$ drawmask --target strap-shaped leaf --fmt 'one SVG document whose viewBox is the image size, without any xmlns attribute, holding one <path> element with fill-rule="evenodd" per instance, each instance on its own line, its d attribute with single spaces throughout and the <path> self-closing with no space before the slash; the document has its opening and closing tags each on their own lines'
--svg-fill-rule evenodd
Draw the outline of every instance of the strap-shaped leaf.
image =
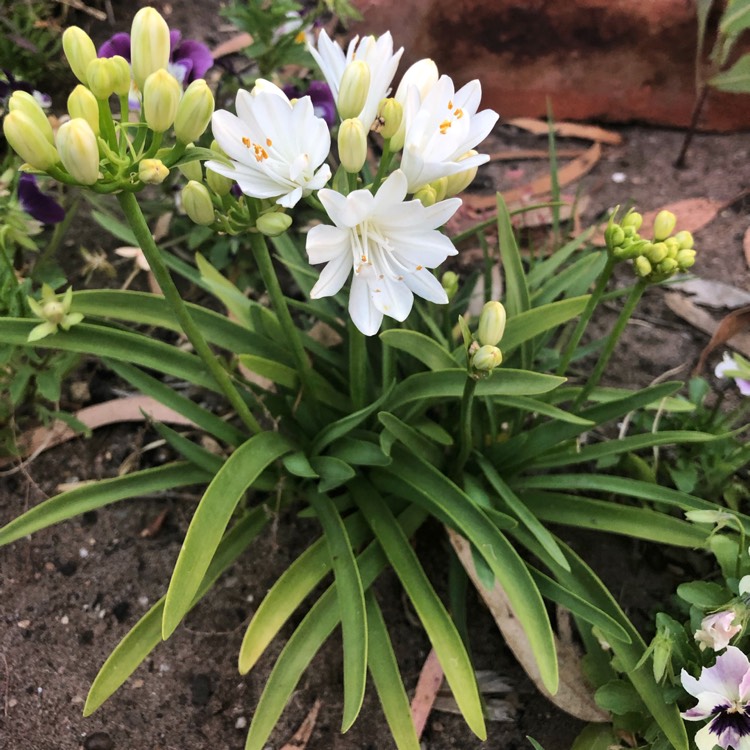
<svg viewBox="0 0 750 750">
<path fill-rule="evenodd" d="M 346 462 L 331 456 L 326 455 L 324 456 L 313 456 L 310 460 L 311 465 L 320 478 L 318 488 L 320 492 L 328 492 L 344 484 L 356 474 L 355 470 Z"/>
<path fill-rule="evenodd" d="M 231 455 L 209 485 L 193 516 L 177 560 L 166 596 L 162 628 L 163 639 L 168 638 L 186 614 L 236 507 L 245 492 L 269 464 L 291 450 L 292 446 L 288 439 L 276 432 L 265 432 L 253 436 Z"/>
<path fill-rule="evenodd" d="M 223 458 L 207 450 L 201 446 L 185 437 L 169 426 L 159 422 L 153 422 L 153 426 L 162 438 L 185 459 L 195 466 L 205 471 L 208 475 L 213 476 L 219 471 L 224 462 Z"/>
<path fill-rule="evenodd" d="M 493 399 L 495 404 L 512 408 L 520 411 L 524 411 L 541 414 L 563 422 L 589 427 L 593 426 L 593 422 L 577 415 L 573 414 L 553 405 L 540 400 L 522 396 L 512 397 L 497 398 Z"/>
<path fill-rule="evenodd" d="M 538 307 L 508 318 L 506 329 L 500 344 L 503 350 L 509 351 L 539 334 L 556 327 L 578 315 L 583 311 L 588 300 L 588 295 L 562 300 Z"/>
<path fill-rule="evenodd" d="M 388 465 L 391 461 L 390 457 L 385 455 L 377 443 L 347 436 L 335 442 L 327 451 L 327 455 L 337 458 L 351 465 L 374 466 Z"/>
<path fill-rule="evenodd" d="M 535 262 L 533 266 L 527 274 L 527 280 L 530 290 L 539 288 L 547 279 L 554 277 L 557 271 L 570 257 L 579 248 L 590 239 L 594 232 L 594 228 L 592 227 L 583 232 L 550 255 L 549 257 L 543 260 Z"/>
<path fill-rule="evenodd" d="M 724 12 L 720 20 L 719 29 L 723 35 L 733 36 L 738 34 L 750 27 L 750 0 L 732 0 L 731 4 Z"/>
<path fill-rule="evenodd" d="M 326 494 L 309 493 L 308 498 L 322 526 L 334 574 L 342 629 L 344 685 L 344 704 L 341 731 L 345 732 L 352 726 L 361 708 L 365 693 L 368 646 L 368 634 L 364 592 L 352 544 L 342 520 L 330 498 Z"/>
<path fill-rule="evenodd" d="M 407 695 L 405 691 L 392 645 L 382 613 L 372 590 L 367 590 L 366 598 L 369 637 L 368 666 L 393 739 L 398 750 L 420 750 L 420 744 L 415 730 Z"/>
<path fill-rule="evenodd" d="M 339 623 L 335 582 L 315 603 L 294 632 L 280 654 L 267 680 L 254 714 L 247 737 L 245 750 L 262 750 L 286 704 L 305 670 L 317 652 Z M 364 589 L 368 589 L 387 565 L 387 559 L 378 544 L 373 541 L 356 559 Z M 399 516 L 399 523 L 406 537 L 413 535 L 427 517 L 417 506 L 412 506 Z"/>
<path fill-rule="evenodd" d="M 161 641 L 161 626 L 165 597 L 161 597 L 124 637 L 103 664 L 92 684 L 83 711 L 84 716 L 89 716 L 101 706 L 131 675 Z M 191 609 L 205 595 L 219 577 L 239 556 L 267 524 L 269 517 L 264 508 L 255 508 L 235 525 L 223 538 L 191 604 Z"/>
<path fill-rule="evenodd" d="M 739 58 L 728 70 L 723 71 L 709 79 L 708 83 L 719 90 L 732 93 L 746 93 L 750 92 L 750 53 L 746 53 Z"/>
<path fill-rule="evenodd" d="M 4 545 L 37 531 L 86 512 L 121 500 L 188 485 L 206 483 L 211 476 L 204 471 L 184 462 L 178 462 L 144 470 L 118 477 L 102 480 L 66 491 L 35 506 L 0 529 L 0 545 Z"/>
<path fill-rule="evenodd" d="M 380 337 L 385 345 L 405 352 L 416 358 L 431 370 L 455 369 L 459 364 L 448 351 L 432 338 L 420 332 L 403 329 L 392 329 L 381 332 Z"/>
<path fill-rule="evenodd" d="M 377 417 L 383 426 L 414 453 L 424 457 L 430 464 L 437 465 L 443 463 L 443 451 L 425 436 L 398 418 L 388 412 L 380 412 Z"/>
</svg>

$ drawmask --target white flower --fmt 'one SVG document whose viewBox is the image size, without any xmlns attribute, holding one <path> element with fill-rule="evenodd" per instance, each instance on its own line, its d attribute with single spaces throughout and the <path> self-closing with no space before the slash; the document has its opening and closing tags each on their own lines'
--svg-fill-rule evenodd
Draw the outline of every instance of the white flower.
<svg viewBox="0 0 750 750">
<path fill-rule="evenodd" d="M 237 182 L 243 193 L 258 198 L 277 198 L 277 203 L 285 207 L 292 207 L 304 196 L 324 186 L 331 177 L 330 167 L 324 163 L 330 151 L 330 132 L 324 120 L 315 116 L 310 97 L 302 97 L 292 104 L 283 91 L 270 82 L 260 80 L 251 94 L 243 89 L 238 92 L 236 100 L 237 116 L 225 110 L 215 111 L 212 120 L 213 134 L 219 145 L 231 160 L 232 166 L 216 161 L 205 162 L 208 168 Z"/>
<path fill-rule="evenodd" d="M 742 631 L 742 624 L 733 624 L 737 616 L 734 610 L 727 610 L 708 615 L 702 620 L 700 629 L 694 633 L 694 637 L 702 651 L 707 647 L 715 651 L 720 651 L 727 647 L 733 637 Z"/>
<path fill-rule="evenodd" d="M 379 330 L 384 313 L 401 322 L 407 317 L 412 307 L 414 294 L 436 303 L 448 303 L 447 295 L 440 283 L 428 269 L 434 268 L 457 251 L 449 239 L 437 230 L 455 213 L 462 201 L 454 198 L 425 207 L 418 200 L 404 201 L 407 191 L 406 177 L 398 170 L 390 175 L 374 196 L 367 190 L 357 190 L 345 196 L 328 188 L 317 193 L 335 226 L 321 225 L 315 227 L 308 233 L 306 247 L 310 263 L 327 263 L 310 295 L 313 299 L 337 294 L 354 268 L 349 303 L 349 312 L 356 327 L 366 335 L 373 335 Z"/>
<path fill-rule="evenodd" d="M 481 97 L 481 86 L 478 80 L 471 81 L 456 92 L 451 77 L 443 75 L 427 92 L 423 100 L 416 86 L 408 86 L 404 115 L 406 125 L 404 147 L 400 166 L 407 178 L 409 192 L 414 192 L 437 179 L 470 169 L 488 161 L 489 155 L 477 154 L 458 161 L 482 141 L 490 133 L 498 118 L 498 114 L 491 110 L 477 111 Z"/>
<path fill-rule="evenodd" d="M 337 42 L 332 41 L 323 29 L 318 39 L 317 49 L 310 45 L 309 50 L 320 68 L 333 94 L 334 100 L 338 103 L 340 83 L 346 66 L 354 60 L 360 60 L 368 64 L 370 71 L 370 87 L 364 107 L 358 116 L 367 130 L 371 127 L 377 115 L 379 102 L 387 96 L 404 48 L 393 53 L 393 42 L 390 32 L 386 32 L 377 39 L 373 36 L 364 37 L 361 42 L 357 36 L 349 43 L 346 54 Z"/>
<path fill-rule="evenodd" d="M 736 647 L 729 646 L 712 667 L 703 668 L 699 678 L 694 678 L 683 669 L 681 673 L 682 685 L 689 694 L 698 699 L 697 705 L 682 714 L 683 718 L 690 720 L 712 719 L 694 736 L 698 750 L 713 750 L 716 745 L 726 750 L 730 747 L 734 750 L 750 750 L 750 663 L 746 655 Z"/>
<path fill-rule="evenodd" d="M 725 352 L 722 360 L 716 367 L 714 372 L 717 378 L 723 378 L 728 377 L 734 379 L 737 386 L 741 394 L 746 396 L 750 394 L 750 380 L 742 376 L 748 374 L 747 361 L 737 355 L 733 356 Z"/>
</svg>

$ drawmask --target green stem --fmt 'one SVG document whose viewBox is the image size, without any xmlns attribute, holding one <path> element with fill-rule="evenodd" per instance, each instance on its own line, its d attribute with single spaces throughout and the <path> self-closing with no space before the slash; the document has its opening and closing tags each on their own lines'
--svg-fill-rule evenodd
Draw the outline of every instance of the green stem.
<svg viewBox="0 0 750 750">
<path fill-rule="evenodd" d="M 249 235 L 252 251 L 263 281 L 278 319 L 286 342 L 291 348 L 303 390 L 312 398 L 315 398 L 315 392 L 311 384 L 309 363 L 301 341 L 300 332 L 297 328 L 291 316 L 288 305 L 278 280 L 264 236 L 256 232 Z"/>
<path fill-rule="evenodd" d="M 455 480 L 459 481 L 461 473 L 473 447 L 473 403 L 477 380 L 467 375 L 461 403 L 460 426 L 460 442 L 459 451 L 452 474 Z"/>
<path fill-rule="evenodd" d="M 224 368 L 211 350 L 184 303 L 155 242 L 134 194 L 123 191 L 116 196 L 153 273 L 155 278 L 183 331 L 229 401 L 243 422 L 252 433 L 258 433 L 262 431 L 260 426 Z"/>
<path fill-rule="evenodd" d="M 632 289 L 610 334 L 607 338 L 605 347 L 600 356 L 590 377 L 579 393 L 573 405 L 574 409 L 582 404 L 599 382 L 618 341 L 643 294 L 648 285 L 647 281 L 640 278 Z"/>
<path fill-rule="evenodd" d="M 393 155 L 390 149 L 390 139 L 385 139 L 383 149 L 377 172 L 373 182 L 371 190 L 374 195 L 376 193 L 389 167 Z"/>
<path fill-rule="evenodd" d="M 66 234 L 69 227 L 76 215 L 81 198 L 77 196 L 66 210 L 63 220 L 55 226 L 52 236 L 44 249 L 40 254 L 35 264 L 35 268 L 42 268 L 55 254 Z"/>
<path fill-rule="evenodd" d="M 354 412 L 364 408 L 367 402 L 367 374 L 368 368 L 366 344 L 365 336 L 356 327 L 350 318 L 348 324 L 349 354 L 349 370 L 350 394 Z"/>
<path fill-rule="evenodd" d="M 382 384 L 382 391 L 385 392 L 390 386 L 396 376 L 394 351 L 392 347 L 384 345 L 381 339 L 381 362 Z M 391 320 L 388 316 L 383 316 L 382 331 L 386 331 L 392 327 Z"/>
<path fill-rule="evenodd" d="M 99 117 L 99 122 L 101 134 L 103 138 L 114 151 L 118 151 L 118 145 L 114 122 L 108 99 L 98 99 Z"/>
<path fill-rule="evenodd" d="M 618 260 L 608 254 L 607 262 L 598 279 L 595 287 L 567 344 L 557 369 L 557 376 L 564 375 L 596 308 L 600 302 Z"/>
</svg>

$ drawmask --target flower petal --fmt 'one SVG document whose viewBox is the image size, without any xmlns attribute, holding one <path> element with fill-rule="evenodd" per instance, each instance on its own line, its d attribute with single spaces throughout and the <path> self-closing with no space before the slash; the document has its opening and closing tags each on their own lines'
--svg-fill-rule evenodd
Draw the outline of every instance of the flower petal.
<svg viewBox="0 0 750 750">
<path fill-rule="evenodd" d="M 348 309 L 353 323 L 366 336 L 374 335 L 379 329 L 382 322 L 383 315 L 372 302 L 367 281 L 355 274 L 352 281 Z"/>
<path fill-rule="evenodd" d="M 318 280 L 311 290 L 310 295 L 312 299 L 335 295 L 340 290 L 347 279 L 352 269 L 352 256 L 348 253 L 344 253 L 330 260 L 322 271 Z"/>
<path fill-rule="evenodd" d="M 319 225 L 314 227 L 308 232 L 306 240 L 306 250 L 310 264 L 325 263 L 340 255 L 347 253 L 351 256 L 350 232 L 330 225 Z"/>
</svg>

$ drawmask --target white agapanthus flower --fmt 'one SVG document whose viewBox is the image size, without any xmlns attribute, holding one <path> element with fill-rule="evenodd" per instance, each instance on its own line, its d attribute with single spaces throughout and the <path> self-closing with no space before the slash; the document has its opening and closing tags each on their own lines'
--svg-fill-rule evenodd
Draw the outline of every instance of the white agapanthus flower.
<svg viewBox="0 0 750 750">
<path fill-rule="evenodd" d="M 312 299 L 334 295 L 341 289 L 353 269 L 353 276 L 349 301 L 349 312 L 354 323 L 364 335 L 373 335 L 379 330 L 384 314 L 402 322 L 411 311 L 414 294 L 436 303 L 448 303 L 447 295 L 440 283 L 428 269 L 434 268 L 457 251 L 449 239 L 438 230 L 455 212 L 461 203 L 460 199 L 452 198 L 427 207 L 417 200 L 405 201 L 408 180 L 398 169 L 390 175 L 375 195 L 364 189 L 354 191 L 346 196 L 329 189 L 321 190 L 318 195 L 334 225 L 318 225 L 308 233 L 306 247 L 311 264 L 327 263 L 311 292 Z"/>
<path fill-rule="evenodd" d="M 405 138 L 400 168 L 407 177 L 409 192 L 414 192 L 425 185 L 443 177 L 458 173 L 487 162 L 490 157 L 485 154 L 477 154 L 458 161 L 463 156 L 476 147 L 491 131 L 498 119 L 498 113 L 488 109 L 477 113 L 481 98 L 481 86 L 478 80 L 473 80 L 455 92 L 451 77 L 443 75 L 427 92 L 423 99 L 416 86 L 410 86 L 407 92 L 404 114 L 405 122 Z"/>
<path fill-rule="evenodd" d="M 388 94 L 404 48 L 393 53 L 393 40 L 389 31 L 379 37 L 367 36 L 360 40 L 358 36 L 351 40 L 345 53 L 339 44 L 329 38 L 326 32 L 322 30 L 318 39 L 317 48 L 309 45 L 309 50 L 320 68 L 333 94 L 334 100 L 338 103 L 340 83 L 347 65 L 354 60 L 364 61 L 368 65 L 370 73 L 370 84 L 365 104 L 358 117 L 368 131 L 377 117 L 379 102 Z"/>
<path fill-rule="evenodd" d="M 303 97 L 292 103 L 280 88 L 270 82 L 260 79 L 251 93 L 242 89 L 237 93 L 236 104 L 237 116 L 223 109 L 213 113 L 212 126 L 215 139 L 232 162 L 232 167 L 216 160 L 205 162 L 208 168 L 235 181 L 246 195 L 258 198 L 276 198 L 279 205 L 291 208 L 304 196 L 323 187 L 331 177 L 330 167 L 324 163 L 330 151 L 330 134 L 326 121 L 315 116 L 312 102 L 309 97 Z"/>
</svg>

